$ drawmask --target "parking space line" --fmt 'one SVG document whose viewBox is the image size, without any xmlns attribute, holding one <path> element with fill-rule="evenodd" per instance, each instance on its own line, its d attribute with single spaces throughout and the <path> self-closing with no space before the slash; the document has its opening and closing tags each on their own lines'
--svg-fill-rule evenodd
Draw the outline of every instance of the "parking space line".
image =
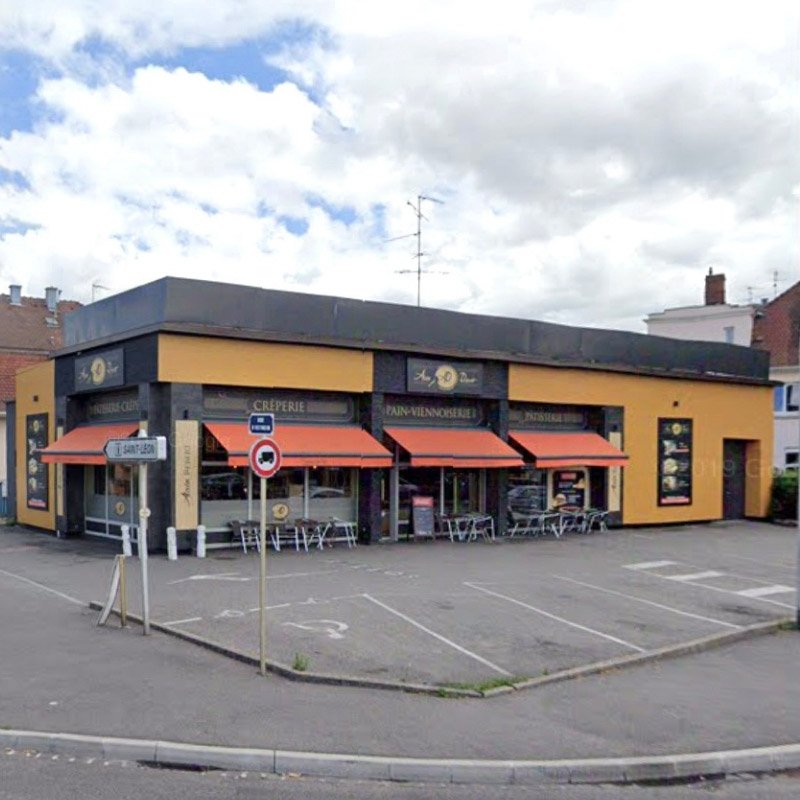
<svg viewBox="0 0 800 800">
<path fill-rule="evenodd" d="M 740 596 L 739 592 L 736 591 L 694 581 L 690 582 L 684 582 L 684 585 L 706 589 L 735 597 Z M 770 599 L 766 597 L 755 597 L 749 598 L 757 601 L 771 604 L 786 608 L 795 609 L 794 605 Z M 654 572 L 645 574 L 664 580 L 670 580 L 670 576 L 661 575 Z"/>
<path fill-rule="evenodd" d="M 79 606 L 86 606 L 86 603 L 78 599 L 22 576 L 0 569 L 0 574 L 2 574 L 42 590 L 48 592 Z"/>
<path fill-rule="evenodd" d="M 648 652 L 643 648 L 621 639 L 558 616 L 544 610 L 523 602 L 511 597 L 493 591 L 472 583 L 464 582 L 464 585 L 484 593 L 504 600 L 535 612 L 541 615 L 594 635 L 616 643 L 633 650 L 641 653 Z"/>
<path fill-rule="evenodd" d="M 736 594 L 746 597 L 757 598 L 775 594 L 789 593 L 795 590 L 791 587 L 780 585 L 772 585 L 737 591 Z"/>
<path fill-rule="evenodd" d="M 174 626 L 183 624 L 187 624 L 193 622 L 201 621 L 203 617 L 194 617 L 177 620 L 173 620 L 162 623 L 167 626 Z"/>
<path fill-rule="evenodd" d="M 556 575 L 551 576 L 559 580 L 565 581 L 612 595 L 620 597 L 657 608 L 674 613 L 678 615 L 700 620 L 735 629 L 741 629 L 742 626 L 724 621 L 685 611 L 633 595 L 609 589 L 567 577 Z"/>
<path fill-rule="evenodd" d="M 710 578 L 722 577 L 726 573 L 714 570 L 708 570 L 699 572 L 680 575 L 671 575 L 659 576 L 670 580 L 682 582 L 688 582 Z"/>
<path fill-rule="evenodd" d="M 410 617 L 395 609 L 385 604 L 368 594 L 363 594 L 362 597 L 385 610 L 435 638 L 443 643 L 481 663 L 504 676 L 511 677 L 512 673 L 471 651 L 461 646 L 428 628 Z"/>
<path fill-rule="evenodd" d="M 648 570 L 668 566 L 677 565 L 678 562 L 670 560 L 660 560 L 658 561 L 654 561 L 635 563 L 623 565 L 623 568 L 634 570 Z"/>
</svg>

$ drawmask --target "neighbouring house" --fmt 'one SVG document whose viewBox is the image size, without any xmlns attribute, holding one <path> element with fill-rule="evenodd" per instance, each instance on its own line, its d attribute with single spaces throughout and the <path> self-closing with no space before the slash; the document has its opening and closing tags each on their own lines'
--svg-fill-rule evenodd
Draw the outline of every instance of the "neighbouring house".
<svg viewBox="0 0 800 800">
<path fill-rule="evenodd" d="M 648 334 L 686 340 L 713 341 L 744 346 L 751 346 L 755 305 L 739 305 L 726 302 L 725 274 L 714 274 L 710 268 L 705 280 L 705 304 L 666 309 L 665 311 L 651 313 L 645 320 Z"/>
<path fill-rule="evenodd" d="M 15 378 L 18 370 L 47 359 L 51 353 L 61 347 L 63 315 L 81 306 L 79 302 L 59 300 L 60 291 L 54 287 L 47 287 L 44 297 L 23 297 L 20 285 L 10 285 L 8 294 L 0 295 L 0 453 L 6 453 L 6 403 L 15 398 Z M 7 492 L 7 466 L 5 458 L 0 458 L 0 494 L 4 497 Z"/>
<path fill-rule="evenodd" d="M 775 442 L 774 453 L 774 466 L 781 470 L 798 468 L 800 448 L 798 438 L 800 434 L 800 372 L 798 346 L 800 335 L 800 281 L 769 302 L 759 307 L 755 310 L 752 342 L 754 347 L 768 351 L 770 355 L 770 378 L 783 384 L 775 388 L 774 409 Z"/>
<path fill-rule="evenodd" d="M 765 299 L 756 304 L 738 305 L 726 303 L 725 274 L 716 274 L 710 269 L 705 279 L 705 301 L 703 305 L 674 308 L 650 314 L 645 320 L 648 334 L 664 336 L 677 339 L 724 342 L 754 347 L 770 352 L 770 379 L 782 384 L 775 387 L 774 402 L 774 427 L 775 433 L 773 463 L 775 470 L 798 468 L 799 443 L 800 367 L 798 367 L 798 339 L 800 335 L 800 281 L 771 301 Z"/>
</svg>

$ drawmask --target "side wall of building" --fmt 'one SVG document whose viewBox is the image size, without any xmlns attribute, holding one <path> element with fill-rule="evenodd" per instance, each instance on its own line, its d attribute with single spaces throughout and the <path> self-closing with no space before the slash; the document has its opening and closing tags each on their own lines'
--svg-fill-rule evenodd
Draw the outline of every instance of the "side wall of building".
<svg viewBox="0 0 800 800">
<path fill-rule="evenodd" d="M 604 372 L 531 366 L 511 364 L 509 375 L 509 396 L 512 401 L 585 404 L 622 407 L 624 416 L 624 450 L 630 457 L 629 465 L 624 471 L 623 498 L 623 524 L 654 524 L 719 519 L 723 514 L 724 438 L 747 441 L 746 514 L 752 517 L 767 516 L 772 475 L 772 389 L 768 387 L 626 375 Z M 691 504 L 679 506 L 658 505 L 658 418 L 684 418 L 693 420 L 693 495 Z"/>
<path fill-rule="evenodd" d="M 48 530 L 55 531 L 56 501 L 55 468 L 50 466 L 44 468 L 47 478 L 47 492 L 46 509 L 29 508 L 27 485 L 31 478 L 28 452 L 28 419 L 33 416 L 46 415 L 47 443 L 53 443 L 56 432 L 55 403 L 55 361 L 49 360 L 20 371 L 16 379 L 16 465 L 16 517 L 18 522 Z"/>
</svg>

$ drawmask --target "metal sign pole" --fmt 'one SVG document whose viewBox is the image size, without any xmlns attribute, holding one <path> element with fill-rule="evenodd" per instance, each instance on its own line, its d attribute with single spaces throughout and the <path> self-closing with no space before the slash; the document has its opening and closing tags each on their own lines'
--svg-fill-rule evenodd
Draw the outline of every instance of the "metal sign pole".
<svg viewBox="0 0 800 800">
<path fill-rule="evenodd" d="M 142 462 L 139 467 L 139 526 L 138 545 L 141 568 L 143 635 L 150 635 L 149 605 L 148 562 L 148 551 L 147 536 L 148 518 L 150 513 L 147 496 L 147 462 Z"/>
<path fill-rule="evenodd" d="M 267 478 L 260 477 L 260 548 L 259 603 L 260 643 L 260 671 L 262 675 L 266 675 L 266 531 L 267 509 Z"/>
</svg>

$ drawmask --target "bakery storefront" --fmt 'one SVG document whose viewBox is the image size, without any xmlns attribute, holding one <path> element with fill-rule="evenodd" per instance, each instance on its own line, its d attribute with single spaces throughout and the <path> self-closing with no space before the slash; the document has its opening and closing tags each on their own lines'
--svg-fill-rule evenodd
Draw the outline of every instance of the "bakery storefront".
<svg viewBox="0 0 800 800">
<path fill-rule="evenodd" d="M 145 433 L 168 438 L 168 459 L 147 469 L 153 548 L 164 548 L 168 525 L 177 528 L 180 548 L 192 547 L 199 524 L 219 540 L 229 535 L 229 522 L 258 518 L 260 482 L 252 479 L 246 462 L 251 441 L 246 422 L 250 412 L 273 413 L 284 462 L 279 473 L 266 483 L 269 521 L 339 518 L 357 524 L 360 540 L 401 539 L 410 531 L 412 500 L 421 497 L 440 518 L 486 513 L 501 536 L 514 515 L 566 505 L 606 510 L 610 524 L 653 525 L 765 516 L 768 512 L 772 459 L 772 392 L 765 353 L 722 343 L 681 342 L 624 332 L 583 329 L 535 322 L 168 278 L 87 305 L 64 318 L 64 347 L 51 359 L 19 371 L 8 413 L 9 490 L 19 523 L 47 530 L 119 538 L 122 525 L 137 526 L 136 469 L 105 463 L 105 441 Z"/>
<path fill-rule="evenodd" d="M 392 454 L 392 469 L 384 474 L 381 486 L 381 533 L 394 539 L 411 535 L 411 506 L 414 497 L 430 497 L 436 519 L 498 512 L 499 474 L 522 465 L 522 457 L 497 433 L 498 411 L 504 395 L 505 369 L 503 363 L 436 359 L 408 356 L 400 358 L 376 353 L 376 377 L 389 376 L 382 387 L 388 390 L 381 398 L 382 441 Z"/>
<path fill-rule="evenodd" d="M 276 422 L 275 438 L 282 450 L 282 469 L 267 482 L 267 510 L 270 523 L 301 518 L 358 520 L 359 469 L 382 469 L 391 465 L 390 453 L 356 423 L 357 397 L 342 394 L 204 386 L 203 391 L 202 447 L 200 463 L 200 520 L 210 533 L 229 531 L 228 522 L 235 519 L 250 520 L 257 518 L 260 498 L 260 482 L 248 467 L 248 452 L 253 439 L 246 422 L 250 413 L 274 413 Z"/>
<path fill-rule="evenodd" d="M 616 517 L 620 511 L 622 471 L 629 459 L 621 449 L 623 416 L 618 408 L 512 403 L 509 409 L 509 441 L 525 457 L 525 466 L 509 473 L 507 504 L 512 520 L 539 511 L 568 507 L 583 510 L 591 508 L 605 510 Z"/>
<path fill-rule="evenodd" d="M 138 529 L 138 486 L 136 468 L 123 464 L 108 464 L 103 450 L 109 439 L 137 436 L 140 427 L 147 427 L 140 421 L 141 411 L 137 388 L 115 390 L 122 382 L 124 359 L 121 351 L 108 351 L 104 355 L 75 360 L 75 390 L 71 404 L 71 412 L 77 423 L 72 429 L 59 435 L 53 443 L 41 450 L 41 462 L 54 465 L 60 495 L 68 487 L 69 502 L 80 505 L 79 519 L 84 533 L 103 538 L 120 539 L 123 524 L 128 526 L 135 541 Z M 109 391 L 97 392 L 104 384 L 111 387 Z"/>
</svg>

